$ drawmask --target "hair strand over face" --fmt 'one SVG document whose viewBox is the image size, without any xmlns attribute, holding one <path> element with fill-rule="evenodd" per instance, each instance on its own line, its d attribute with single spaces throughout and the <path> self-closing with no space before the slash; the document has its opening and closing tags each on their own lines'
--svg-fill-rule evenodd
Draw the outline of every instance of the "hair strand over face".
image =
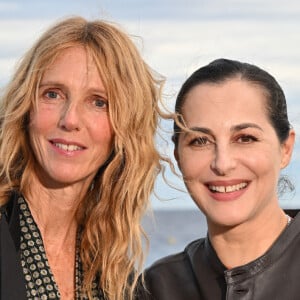
<svg viewBox="0 0 300 300">
<path fill-rule="evenodd" d="M 183 84 L 178 94 L 175 105 L 175 110 L 173 128 L 173 135 L 172 139 L 176 149 L 178 145 L 178 139 L 181 132 L 190 130 L 185 125 L 182 113 L 182 108 L 189 93 L 194 87 L 204 83 L 211 83 L 218 84 L 230 79 L 239 78 L 257 86 L 262 89 L 266 97 L 265 106 L 266 115 L 275 131 L 279 141 L 281 144 L 285 142 L 289 135 L 291 127 L 288 118 L 287 107 L 284 92 L 274 77 L 264 70 L 252 64 L 240 62 L 240 61 L 225 59 L 221 58 L 213 61 L 207 65 L 196 70 Z M 279 184 L 284 183 L 285 186 L 289 187 L 289 190 L 293 190 L 293 184 L 286 179 L 284 180 L 279 180 Z M 279 191 L 282 191 L 283 187 L 279 186 Z"/>
</svg>

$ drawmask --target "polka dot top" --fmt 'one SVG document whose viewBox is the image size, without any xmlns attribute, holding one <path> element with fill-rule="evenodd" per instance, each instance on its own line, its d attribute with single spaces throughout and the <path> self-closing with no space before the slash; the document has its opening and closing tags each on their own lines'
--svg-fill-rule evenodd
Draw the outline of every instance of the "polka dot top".
<svg viewBox="0 0 300 300">
<path fill-rule="evenodd" d="M 24 198 L 19 196 L 18 202 L 20 209 L 20 217 L 21 239 L 20 243 L 21 255 L 21 264 L 22 266 L 26 284 L 27 300 L 37 300 L 60 299 L 60 294 L 56 283 L 48 262 L 41 234 L 32 216 L 28 206 Z M 82 280 L 82 269 L 79 252 L 79 247 L 76 248 L 75 271 L 74 277 L 75 285 L 75 292 L 74 299 L 79 300 L 84 300 L 88 299 L 86 295 L 84 295 L 80 292 L 80 288 Z M 97 282 L 93 282 L 92 300 L 104 300 L 102 292 L 97 286 Z"/>
</svg>

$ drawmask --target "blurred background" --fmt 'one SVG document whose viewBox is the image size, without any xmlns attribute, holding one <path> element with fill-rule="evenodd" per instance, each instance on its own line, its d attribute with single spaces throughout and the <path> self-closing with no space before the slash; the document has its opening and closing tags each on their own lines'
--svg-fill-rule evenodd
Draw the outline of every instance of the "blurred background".
<svg viewBox="0 0 300 300">
<path fill-rule="evenodd" d="M 270 72 L 278 81 L 284 90 L 286 95 L 290 120 L 296 131 L 300 131 L 300 2 L 296 0 L 283 1 L 279 0 L 183 0 L 60 0 L 0 0 L 0 90 L 7 83 L 17 63 L 24 53 L 50 24 L 67 16 L 78 15 L 91 19 L 101 18 L 119 24 L 132 38 L 149 65 L 167 79 L 164 91 L 164 103 L 168 109 L 173 110 L 174 101 L 181 84 L 195 69 L 219 57 L 223 57 L 245 61 L 256 64 Z M 176 189 L 169 186 L 164 182 L 161 176 L 157 179 L 152 201 L 154 220 L 150 215 L 145 217 L 144 224 L 149 235 L 151 244 L 147 265 L 160 257 L 183 249 L 187 242 L 206 234 L 205 220 L 187 194 L 180 178 L 176 176 L 166 166 L 166 176 Z M 283 171 L 283 175 L 287 175 L 296 187 L 295 192 L 283 194 L 280 199 L 281 206 L 285 208 L 300 208 L 299 188 L 297 184 L 300 178 L 299 165 L 300 158 L 298 137 L 291 165 Z M 157 137 L 157 147 L 165 154 L 173 158 L 173 147 L 170 139 L 172 124 L 166 121 L 162 121 Z"/>
</svg>

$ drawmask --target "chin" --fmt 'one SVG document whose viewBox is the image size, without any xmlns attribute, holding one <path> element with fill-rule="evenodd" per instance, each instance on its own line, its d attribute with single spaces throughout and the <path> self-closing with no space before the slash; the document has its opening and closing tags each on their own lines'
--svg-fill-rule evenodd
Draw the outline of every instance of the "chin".
<svg viewBox="0 0 300 300">
<path fill-rule="evenodd" d="M 203 213 L 206 215 L 208 223 L 210 223 L 219 227 L 234 227 L 239 225 L 245 222 L 245 218 L 242 216 L 240 212 L 235 213 L 229 212 L 228 213 L 219 211 L 211 214 L 209 213 Z"/>
<path fill-rule="evenodd" d="M 42 176 L 41 183 L 45 186 L 51 188 L 62 188 L 76 184 L 86 184 L 86 183 L 91 181 L 93 177 L 88 176 L 82 177 L 84 176 L 74 176 L 74 174 L 64 173 L 60 173 L 58 174 L 50 174 L 47 176 Z"/>
</svg>

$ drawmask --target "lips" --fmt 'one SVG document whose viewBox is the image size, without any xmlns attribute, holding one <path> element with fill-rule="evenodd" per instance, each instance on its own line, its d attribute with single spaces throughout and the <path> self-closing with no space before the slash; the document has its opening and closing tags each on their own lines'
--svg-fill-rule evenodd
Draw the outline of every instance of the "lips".
<svg viewBox="0 0 300 300">
<path fill-rule="evenodd" d="M 64 151 L 71 152 L 80 151 L 85 149 L 87 148 L 83 146 L 76 142 L 67 141 L 63 140 L 59 140 L 55 139 L 57 140 L 50 140 L 50 143 L 56 147 Z"/>
<path fill-rule="evenodd" d="M 233 179 L 235 180 L 221 181 L 211 181 L 206 183 L 206 186 L 208 190 L 210 195 L 214 200 L 222 202 L 227 202 L 236 200 L 240 198 L 247 190 L 251 182 L 252 181 L 241 179 Z"/>
<path fill-rule="evenodd" d="M 248 183 L 246 182 L 242 182 L 237 184 L 231 185 L 216 185 L 210 184 L 208 185 L 208 189 L 215 193 L 228 193 L 238 191 L 247 187 Z"/>
<path fill-rule="evenodd" d="M 63 150 L 71 152 L 71 151 L 75 151 L 82 150 L 83 148 L 76 145 L 68 144 L 57 143 L 53 143 L 55 146 Z"/>
</svg>

